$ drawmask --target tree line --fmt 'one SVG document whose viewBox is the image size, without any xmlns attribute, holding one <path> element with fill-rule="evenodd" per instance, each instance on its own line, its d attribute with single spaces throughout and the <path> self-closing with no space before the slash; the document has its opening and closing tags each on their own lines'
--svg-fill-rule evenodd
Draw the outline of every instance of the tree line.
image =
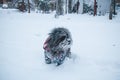
<svg viewBox="0 0 120 80">
<path fill-rule="evenodd" d="M 36 12 L 49 13 L 53 11 L 56 11 L 56 16 L 62 15 L 64 14 L 77 13 L 77 15 L 80 11 L 80 9 L 82 9 L 82 13 L 90 13 L 88 14 L 96 16 L 98 11 L 97 12 L 98 4 L 98 0 L 94 0 L 93 4 L 91 5 L 93 6 L 91 6 L 85 3 L 87 2 L 84 2 L 88 0 L 3 0 L 3 6 L 1 7 L 6 8 L 10 7 L 9 6 L 9 4 L 7 4 L 7 1 L 11 1 L 11 3 L 12 1 L 11 6 L 18 9 L 23 12 L 29 11 L 28 12 L 29 14 L 31 10 L 36 10 Z M 109 15 L 109 19 L 111 20 L 113 15 L 116 15 L 116 2 L 119 0 L 109 0 L 110 2 Z M 83 8 L 81 8 L 81 5 L 83 5 Z"/>
</svg>

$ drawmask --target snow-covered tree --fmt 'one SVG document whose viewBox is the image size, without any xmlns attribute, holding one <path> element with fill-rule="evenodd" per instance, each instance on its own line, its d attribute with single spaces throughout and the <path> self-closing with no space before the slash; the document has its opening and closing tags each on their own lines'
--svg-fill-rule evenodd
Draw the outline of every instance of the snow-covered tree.
<svg viewBox="0 0 120 80">
<path fill-rule="evenodd" d="M 64 0 L 56 0 L 56 15 L 63 15 L 64 11 L 63 6 Z"/>
<path fill-rule="evenodd" d="M 115 16 L 116 14 L 115 8 L 116 4 L 115 0 L 111 0 L 110 8 L 109 17 L 110 21 L 112 18 L 113 13 Z"/>
<path fill-rule="evenodd" d="M 91 15 L 92 14 L 93 16 L 94 12 L 94 0 L 84 0 L 83 3 L 83 13 L 87 13 Z"/>
<path fill-rule="evenodd" d="M 110 4 L 111 0 L 97 0 L 97 14 L 100 15 L 104 15 L 109 12 L 110 8 Z"/>
<path fill-rule="evenodd" d="M 2 8 L 8 8 L 8 5 L 7 0 L 3 0 L 3 3 Z"/>
<path fill-rule="evenodd" d="M 72 0 L 68 0 L 68 13 L 71 13 L 72 11 Z"/>
<path fill-rule="evenodd" d="M 86 12 L 90 13 L 89 12 L 91 13 L 91 11 L 93 15 L 93 11 L 97 11 L 95 13 L 98 15 L 105 15 L 108 11 L 109 13 L 110 8 L 110 4 L 111 0 L 84 0 L 83 7 L 83 13 L 88 13 Z"/>
</svg>

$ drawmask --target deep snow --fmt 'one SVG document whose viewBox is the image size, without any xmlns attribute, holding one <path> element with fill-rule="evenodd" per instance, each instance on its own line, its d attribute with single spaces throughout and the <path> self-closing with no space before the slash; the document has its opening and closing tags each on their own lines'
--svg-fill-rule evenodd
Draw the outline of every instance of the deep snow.
<svg viewBox="0 0 120 80">
<path fill-rule="evenodd" d="M 29 14 L 30 13 L 20 13 L 15 10 L 4 9 L 4 10 L 0 9 L 0 80 L 120 80 L 120 11 L 118 14 L 113 20 L 108 20 L 108 15 L 104 16 L 95 16 L 97 17 L 90 16 L 86 14 L 80 15 L 82 14 L 72 14 L 61 16 L 60 17 L 56 19 L 54 18 L 54 14 L 45 14 L 35 13 L 33 12 Z M 54 65 L 48 65 L 44 63 L 44 55 L 43 44 L 47 37 L 49 32 L 56 27 L 64 27 L 70 30 L 73 40 L 72 50 L 72 54 L 73 54 L 71 59 L 66 59 L 66 60 L 61 66 L 57 67 Z"/>
</svg>

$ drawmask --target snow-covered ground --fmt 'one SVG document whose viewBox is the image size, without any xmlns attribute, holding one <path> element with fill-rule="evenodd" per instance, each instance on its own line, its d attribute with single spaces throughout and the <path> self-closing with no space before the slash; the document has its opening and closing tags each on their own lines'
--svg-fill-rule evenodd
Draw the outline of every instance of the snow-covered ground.
<svg viewBox="0 0 120 80">
<path fill-rule="evenodd" d="M 56 19 L 54 18 L 54 14 L 26 13 L 20 13 L 15 10 L 4 10 L 0 9 L 0 80 L 120 80 L 120 11 L 118 14 L 113 20 L 108 20 L 108 15 L 104 16 L 97 16 L 95 17 L 84 14 L 82 15 L 72 14 L 61 16 L 60 17 Z M 57 67 L 56 66 L 52 64 L 48 65 L 44 63 L 44 55 L 43 44 L 47 37 L 49 32 L 56 27 L 64 27 L 70 30 L 73 39 L 72 52 L 72 58 L 70 59 L 66 59 L 64 63 L 61 65 Z"/>
</svg>

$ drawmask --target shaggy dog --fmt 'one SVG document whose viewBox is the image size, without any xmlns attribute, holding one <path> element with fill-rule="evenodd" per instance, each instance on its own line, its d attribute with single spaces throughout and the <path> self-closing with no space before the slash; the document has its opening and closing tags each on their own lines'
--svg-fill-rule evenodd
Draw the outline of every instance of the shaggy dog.
<svg viewBox="0 0 120 80">
<path fill-rule="evenodd" d="M 71 35 L 68 29 L 64 28 L 54 28 L 51 32 L 50 34 L 49 32 L 49 36 L 45 42 L 43 46 L 44 50 L 45 57 L 45 61 L 47 64 L 54 63 L 57 65 L 61 65 L 65 59 L 66 57 L 70 57 L 71 54 L 70 49 L 72 42 L 72 40 Z"/>
</svg>

